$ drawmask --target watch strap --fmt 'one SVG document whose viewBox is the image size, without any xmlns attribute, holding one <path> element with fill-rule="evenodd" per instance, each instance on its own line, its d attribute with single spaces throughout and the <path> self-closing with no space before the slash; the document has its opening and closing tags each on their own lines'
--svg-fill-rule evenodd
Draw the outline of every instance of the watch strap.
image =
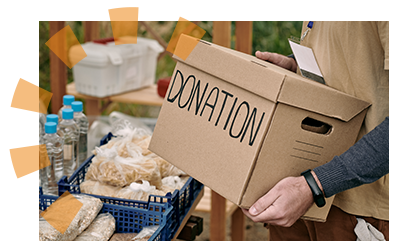
<svg viewBox="0 0 400 250">
<path fill-rule="evenodd" d="M 312 192 L 314 201 L 317 206 L 319 207 L 323 207 L 326 203 L 323 193 L 319 187 L 313 176 L 310 169 L 307 170 L 301 173 L 302 176 L 304 176 Z"/>
</svg>

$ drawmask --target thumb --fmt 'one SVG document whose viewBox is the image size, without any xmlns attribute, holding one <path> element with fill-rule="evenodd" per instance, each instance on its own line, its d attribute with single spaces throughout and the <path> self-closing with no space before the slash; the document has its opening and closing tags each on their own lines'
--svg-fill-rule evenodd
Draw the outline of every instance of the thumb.
<svg viewBox="0 0 400 250">
<path fill-rule="evenodd" d="M 249 211 L 250 215 L 255 216 L 256 216 L 264 211 L 269 207 L 276 201 L 279 196 L 277 192 L 277 188 L 275 187 L 273 187 L 269 192 L 260 198 L 250 207 Z"/>
<path fill-rule="evenodd" d="M 256 203 L 251 207 L 250 207 L 249 211 L 250 215 L 255 216 L 256 216 L 260 213 L 258 208 L 257 207 Z"/>
</svg>

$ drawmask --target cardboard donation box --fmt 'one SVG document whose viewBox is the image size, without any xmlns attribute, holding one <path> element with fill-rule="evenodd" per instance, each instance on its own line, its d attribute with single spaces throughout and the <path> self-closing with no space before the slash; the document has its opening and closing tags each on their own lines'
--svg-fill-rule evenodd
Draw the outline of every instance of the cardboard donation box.
<svg viewBox="0 0 400 250">
<path fill-rule="evenodd" d="M 249 55 L 200 40 L 185 61 L 175 56 L 178 61 L 166 94 L 150 144 L 149 149 L 187 173 L 227 199 L 241 207 L 248 208 L 282 179 L 288 176 L 299 176 L 302 171 L 319 166 L 329 161 L 336 155 L 340 155 L 355 143 L 359 131 L 366 112 L 370 104 L 346 94 Z M 333 199 L 329 198 L 325 207 L 321 208 L 314 206 L 303 217 L 324 222 Z M 184 46 L 195 38 L 182 35 L 177 46 Z"/>
</svg>

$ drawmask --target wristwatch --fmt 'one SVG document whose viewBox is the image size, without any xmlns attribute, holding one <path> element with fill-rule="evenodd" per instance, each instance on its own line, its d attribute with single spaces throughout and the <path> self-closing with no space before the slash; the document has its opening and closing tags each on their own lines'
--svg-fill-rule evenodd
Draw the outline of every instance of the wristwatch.
<svg viewBox="0 0 400 250">
<path fill-rule="evenodd" d="M 309 169 L 301 173 L 302 176 L 304 176 L 312 192 L 314 201 L 317 206 L 319 207 L 323 207 L 326 203 L 323 193 L 316 182 L 311 172 L 311 169 Z"/>
</svg>

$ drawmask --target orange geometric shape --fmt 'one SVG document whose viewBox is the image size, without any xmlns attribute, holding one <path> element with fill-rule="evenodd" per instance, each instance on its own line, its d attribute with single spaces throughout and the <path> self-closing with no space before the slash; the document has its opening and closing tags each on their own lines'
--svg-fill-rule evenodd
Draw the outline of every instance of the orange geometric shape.
<svg viewBox="0 0 400 250">
<path fill-rule="evenodd" d="M 38 145 L 20 148 L 10 149 L 10 153 L 13 165 L 17 178 L 21 177 L 34 172 L 38 170 L 46 167 L 51 164 L 47 153 L 47 149 L 45 144 L 40 144 L 42 145 Z"/>
<path fill-rule="evenodd" d="M 179 16 L 178 19 L 178 21 L 185 21 L 183 22 L 187 21 L 185 22 L 190 22 L 190 20 L 186 18 L 182 17 L 184 16 Z"/>
<path fill-rule="evenodd" d="M 46 115 L 48 106 L 53 94 L 33 84 L 22 79 L 20 79 L 16 88 L 12 101 L 11 107 L 42 113 Z"/>
<path fill-rule="evenodd" d="M 67 191 L 66 191 L 53 203 L 44 211 L 40 215 L 52 226 L 58 231 L 62 234 L 65 232 L 77 214 L 83 205 L 83 204 Z"/>
<path fill-rule="evenodd" d="M 139 19 L 139 7 L 117 7 L 119 8 L 114 8 L 108 9 L 108 15 L 110 19 L 110 21 L 138 21 Z"/>
<path fill-rule="evenodd" d="M 52 51 L 71 69 L 73 66 L 87 56 L 87 55 L 82 47 L 79 42 L 69 25 L 68 25 L 59 31 L 54 35 L 45 43 L 50 49 Z M 69 51 L 72 46 L 76 46 L 79 48 L 74 48 L 74 59 L 72 62 L 69 58 Z"/>
<path fill-rule="evenodd" d="M 115 45 L 128 44 L 137 44 L 138 16 L 138 7 L 127 7 L 124 8 L 109 9 L 109 13 L 112 29 Z"/>
<path fill-rule="evenodd" d="M 39 170 L 46 167 L 51 165 L 51 163 L 48 155 L 47 150 L 46 144 L 40 144 L 39 147 Z"/>
<path fill-rule="evenodd" d="M 28 111 L 39 113 L 39 107 L 33 103 L 37 103 L 38 99 L 39 86 L 36 85 L 20 77 L 18 80 L 17 85 L 14 90 L 14 93 L 12 98 L 10 107 L 12 108 L 25 110 Z M 37 95 L 33 94 L 34 93 L 38 93 Z"/>
<path fill-rule="evenodd" d="M 47 114 L 47 110 L 51 99 L 53 94 L 50 92 L 44 89 L 39 87 L 39 113 Z M 15 93 L 14 94 L 15 96 Z"/>
<path fill-rule="evenodd" d="M 186 60 L 186 59 L 197 44 L 200 41 L 196 39 L 187 40 L 184 44 L 180 44 L 178 49 L 177 44 L 181 34 L 185 34 L 196 38 L 201 39 L 204 35 L 206 31 L 195 24 L 181 17 L 180 17 L 170 40 L 168 46 L 166 50 L 181 58 L 182 60 Z"/>
</svg>

